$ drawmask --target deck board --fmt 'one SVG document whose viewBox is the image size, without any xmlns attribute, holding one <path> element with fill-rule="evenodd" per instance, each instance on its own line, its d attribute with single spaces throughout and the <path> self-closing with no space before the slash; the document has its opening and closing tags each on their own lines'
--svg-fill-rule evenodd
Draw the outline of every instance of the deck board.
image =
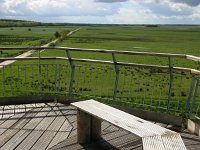
<svg viewBox="0 0 200 150">
<path fill-rule="evenodd" d="M 1 135 L 8 129 L 0 129 L 0 135 Z"/>
<path fill-rule="evenodd" d="M 73 128 L 71 124 L 70 124 L 68 120 L 65 120 L 65 121 L 59 130 L 60 132 L 64 132 L 67 131 L 68 132 L 72 130 Z"/>
<path fill-rule="evenodd" d="M 48 146 L 47 149 L 48 149 L 54 146 L 63 141 L 67 139 L 70 133 L 71 132 L 57 132 L 57 133 L 51 142 Z"/>
<path fill-rule="evenodd" d="M 34 113 L 30 112 L 26 114 L 25 117 L 22 118 L 18 120 L 18 122 L 13 126 L 12 127 L 12 128 L 17 129 L 23 129 L 26 124 L 28 124 L 32 117 L 33 119 L 35 117 L 37 113 L 35 111 Z M 38 111 L 42 110 L 38 108 L 39 109 L 35 109 Z"/>
<path fill-rule="evenodd" d="M 14 147 L 17 147 L 21 142 L 22 141 L 28 136 L 26 135 L 29 135 L 31 131 L 21 130 L 16 134 L 2 147 L 1 146 L 1 150 L 12 150 L 16 148 Z"/>
<path fill-rule="evenodd" d="M 36 128 L 39 123 L 44 119 L 42 118 L 45 118 L 49 112 L 47 111 L 50 111 L 50 108 L 44 108 L 40 111 L 38 111 L 34 119 L 33 117 L 24 128 L 25 129 L 32 129 Z"/>
<path fill-rule="evenodd" d="M 54 137 L 56 134 L 56 132 L 47 131 L 46 133 L 45 131 L 43 135 L 42 133 L 42 135 L 37 141 L 31 149 L 32 150 L 38 149 L 43 150 L 45 150 L 47 148 L 51 141 Z"/>
<path fill-rule="evenodd" d="M 30 150 L 39 139 L 44 132 L 45 131 L 33 131 L 19 144 L 21 145 L 19 145 L 14 149 L 19 150 Z"/>
<path fill-rule="evenodd" d="M 25 114 L 18 114 L 13 116 L 9 118 L 11 119 L 9 119 L 0 125 L 0 128 L 11 128 L 14 124 L 18 122 L 18 119 L 15 118 L 20 118 Z"/>
<path fill-rule="evenodd" d="M 44 117 L 40 123 L 39 121 L 39 123 L 35 129 L 36 130 L 45 130 L 50 126 L 53 121 L 54 121 L 55 117 L 45 117 L 45 119 Z M 50 112 L 49 115 L 54 114 L 54 112 Z"/>
<path fill-rule="evenodd" d="M 54 131 L 59 131 L 61 127 L 64 123 L 66 119 L 65 117 L 59 116 L 60 117 L 56 117 L 51 124 L 47 129 L 47 130 Z M 66 131 L 65 129 L 64 131 Z"/>
<path fill-rule="evenodd" d="M 60 150 L 64 149 L 71 150 L 92 150 L 105 149 L 112 150 L 116 149 L 133 150 L 142 150 L 142 143 L 141 139 L 137 136 L 110 124 L 107 122 L 102 122 L 102 139 L 96 143 L 89 145 L 81 145 L 77 144 L 76 137 L 77 129 L 76 125 L 77 121 L 76 114 L 77 113 L 75 108 L 71 106 L 66 106 L 62 104 L 55 104 L 52 103 L 48 104 L 34 104 L 26 106 L 28 111 L 24 111 L 23 106 L 9 107 L 5 107 L 8 109 L 16 108 L 21 110 L 16 110 L 15 113 L 9 116 L 6 113 L 6 116 L 0 119 L 0 150 L 22 150 L 39 149 Z M 188 150 L 199 150 L 200 144 L 200 137 L 191 134 L 186 131 L 182 131 L 181 134 L 183 140 Z M 15 111 L 8 110 L 5 112 L 13 112 Z M 166 127 L 168 126 L 164 124 L 159 124 Z"/>
<path fill-rule="evenodd" d="M 19 130 L 17 129 L 7 129 L 0 137 L 0 148 L 14 136 Z"/>
</svg>

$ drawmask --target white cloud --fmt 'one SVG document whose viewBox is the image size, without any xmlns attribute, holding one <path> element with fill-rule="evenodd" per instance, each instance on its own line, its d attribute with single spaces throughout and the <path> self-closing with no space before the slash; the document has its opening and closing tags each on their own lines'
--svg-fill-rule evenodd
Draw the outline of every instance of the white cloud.
<svg viewBox="0 0 200 150">
<path fill-rule="evenodd" d="M 55 16 L 81 16 L 85 15 L 85 16 L 89 15 L 94 16 L 100 16 L 104 15 L 111 14 L 116 11 L 114 10 L 119 8 L 116 6 L 120 4 L 117 4 L 109 5 L 102 3 L 98 3 L 93 0 L 5 0 L 4 2 L 0 2 L 0 4 L 4 10 L 0 10 L 1 15 L 5 14 L 10 15 L 27 15 L 48 16 L 46 17 Z"/>
<path fill-rule="evenodd" d="M 188 15 L 173 15 L 167 16 L 169 15 L 156 14 L 152 11 L 149 9 L 133 9 L 121 8 L 118 12 L 117 14 L 108 16 L 106 17 L 108 22 L 110 23 L 125 24 L 188 24 L 199 24 L 200 22 L 200 9 L 197 9 L 190 14 Z"/>
<path fill-rule="evenodd" d="M 23 19 L 40 21 L 51 22 L 60 22 L 97 23 L 139 23 L 137 24 L 151 23 L 200 23 L 200 4 L 199 6 L 200 0 L 0 0 L 0 18 L 6 18 Z"/>
<path fill-rule="evenodd" d="M 111 16 L 107 16 L 107 19 L 109 23 L 113 23 L 124 24 L 143 24 L 147 23 L 148 24 L 155 23 L 156 19 L 157 21 L 157 16 L 153 14 L 152 13 L 151 11 L 147 9 L 148 10 L 139 10 L 129 9 L 121 8 L 118 12 L 117 14 Z"/>
</svg>

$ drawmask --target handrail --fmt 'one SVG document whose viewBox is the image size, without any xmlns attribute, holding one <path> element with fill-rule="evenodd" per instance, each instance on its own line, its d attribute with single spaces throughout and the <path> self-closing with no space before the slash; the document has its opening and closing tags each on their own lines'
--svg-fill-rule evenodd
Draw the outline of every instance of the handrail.
<svg viewBox="0 0 200 150">
<path fill-rule="evenodd" d="M 91 52 L 108 53 L 122 54 L 135 55 L 139 55 L 150 56 L 167 57 L 175 57 L 182 58 L 186 59 L 200 62 L 200 57 L 191 55 L 181 54 L 162 53 L 146 52 L 129 51 L 115 50 L 98 49 L 92 49 L 80 48 L 64 47 L 0 47 L 0 49 L 1 51 L 6 50 L 35 50 L 37 51 L 45 49 L 53 49 L 62 50 L 67 51 L 65 50 L 72 51 L 76 51 L 87 52 Z"/>
<path fill-rule="evenodd" d="M 200 57 L 195 56 L 191 55 L 186 55 L 187 59 L 195 61 L 200 62 Z"/>
<path fill-rule="evenodd" d="M 71 61 L 86 62 L 92 63 L 109 64 L 113 65 L 113 64 L 117 63 L 117 65 L 130 66 L 140 67 L 151 68 L 155 68 L 163 70 L 168 70 L 169 68 L 169 66 L 152 65 L 143 64 L 133 63 L 119 62 L 107 61 L 101 60 L 85 59 L 75 58 L 71 58 Z M 64 57 L 28 57 L 16 58 L 11 57 L 7 58 L 0 58 L 0 61 L 15 60 L 40 60 L 38 59 L 43 60 L 69 60 L 68 58 Z M 192 74 L 200 75 L 200 71 L 195 69 L 179 67 L 173 67 L 173 70 L 178 71 L 183 71 L 190 72 Z"/>
</svg>

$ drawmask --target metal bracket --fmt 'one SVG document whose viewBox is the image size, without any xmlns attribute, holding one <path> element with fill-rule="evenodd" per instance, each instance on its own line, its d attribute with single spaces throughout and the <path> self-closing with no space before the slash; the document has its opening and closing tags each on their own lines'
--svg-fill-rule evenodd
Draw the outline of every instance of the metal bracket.
<svg viewBox="0 0 200 150">
<path fill-rule="evenodd" d="M 119 67 L 117 63 L 116 58 L 114 53 L 112 53 L 112 58 L 114 63 L 116 75 L 115 84 L 114 89 L 113 102 L 112 102 L 114 105 L 117 95 L 118 84 L 119 78 Z"/>
<path fill-rule="evenodd" d="M 71 76 L 70 80 L 69 91 L 68 96 L 71 97 L 73 88 L 73 83 L 75 70 L 75 66 L 74 62 L 71 57 L 70 53 L 67 49 L 66 51 L 67 57 L 69 61 L 71 69 Z"/>
</svg>

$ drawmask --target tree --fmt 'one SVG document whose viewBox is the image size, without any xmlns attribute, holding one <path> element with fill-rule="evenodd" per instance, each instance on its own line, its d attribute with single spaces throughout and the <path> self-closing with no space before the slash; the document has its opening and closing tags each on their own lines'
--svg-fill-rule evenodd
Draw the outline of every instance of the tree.
<svg viewBox="0 0 200 150">
<path fill-rule="evenodd" d="M 71 32 L 68 30 L 63 30 L 61 33 L 61 38 L 63 38 L 63 39 L 67 37 L 67 35 Z"/>
<path fill-rule="evenodd" d="M 60 33 L 56 31 L 54 34 L 55 37 L 58 38 L 60 37 Z"/>
</svg>

